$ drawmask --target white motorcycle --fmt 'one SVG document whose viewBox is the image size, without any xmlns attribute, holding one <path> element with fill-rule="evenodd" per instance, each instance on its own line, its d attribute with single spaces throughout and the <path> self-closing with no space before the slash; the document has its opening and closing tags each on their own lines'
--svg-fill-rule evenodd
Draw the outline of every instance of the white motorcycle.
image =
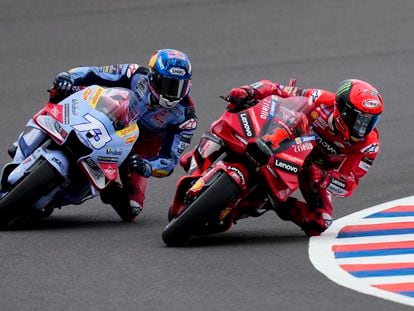
<svg viewBox="0 0 414 311">
<path fill-rule="evenodd" d="M 0 178 L 0 227 L 5 227 L 17 220 L 33 217 L 48 217 L 55 208 L 71 204 L 78 205 L 96 196 L 118 178 L 119 172 L 118 168 L 126 159 L 139 135 L 139 129 L 136 122 L 138 101 L 133 91 L 123 88 L 105 88 L 94 85 L 78 91 L 57 104 L 48 103 L 28 122 L 24 131 L 17 140 L 17 147 L 12 161 L 3 167 Z"/>
</svg>

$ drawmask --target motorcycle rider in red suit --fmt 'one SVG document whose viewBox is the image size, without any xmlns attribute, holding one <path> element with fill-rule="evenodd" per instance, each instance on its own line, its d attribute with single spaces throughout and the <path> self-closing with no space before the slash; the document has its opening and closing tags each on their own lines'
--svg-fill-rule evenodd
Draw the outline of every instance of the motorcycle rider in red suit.
<svg viewBox="0 0 414 311">
<path fill-rule="evenodd" d="M 227 109 L 233 112 L 238 112 L 254 104 L 259 100 L 271 95 L 276 95 L 281 97 L 304 96 L 309 98 L 309 102 L 313 107 L 307 117 L 312 128 L 316 135 L 317 145 L 305 161 L 304 168 L 299 176 L 300 189 L 306 203 L 291 197 L 276 210 L 281 219 L 291 221 L 298 225 L 309 236 L 319 235 L 331 225 L 333 208 L 331 195 L 338 197 L 349 197 L 358 185 L 359 181 L 369 170 L 379 151 L 379 135 L 376 126 L 383 109 L 383 102 L 380 94 L 373 86 L 366 82 L 354 79 L 342 81 L 335 93 L 319 89 L 301 89 L 297 87 L 286 86 L 266 80 L 259 81 L 253 84 L 232 89 L 226 98 L 229 102 Z M 181 160 L 183 164 L 188 156 L 184 155 Z"/>
</svg>

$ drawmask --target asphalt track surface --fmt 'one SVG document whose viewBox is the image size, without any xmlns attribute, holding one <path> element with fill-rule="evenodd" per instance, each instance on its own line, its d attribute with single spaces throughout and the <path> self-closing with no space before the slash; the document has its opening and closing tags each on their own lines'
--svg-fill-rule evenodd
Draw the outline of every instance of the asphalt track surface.
<svg viewBox="0 0 414 311">
<path fill-rule="evenodd" d="M 127 62 L 146 64 L 154 49 L 168 47 L 182 49 L 191 57 L 194 72 L 193 95 L 198 105 L 199 127 L 194 143 L 225 106 L 218 98 L 232 87 L 265 78 L 286 82 L 291 77 L 297 78 L 300 86 L 334 89 L 342 79 L 354 77 L 370 81 L 382 91 L 385 103 L 385 112 L 379 126 L 383 151 L 351 199 L 335 200 L 337 218 L 380 203 L 413 194 L 413 133 L 414 2 L 410 0 L 330 0 L 308 1 L 237 0 L 101 1 L 49 1 L 1 0 L 0 5 L 0 41 L 1 163 L 8 161 L 7 147 L 18 135 L 28 118 L 40 108 L 46 99 L 46 90 L 55 74 L 78 65 L 102 65 Z M 333 283 L 314 269 L 307 256 L 308 240 L 296 226 L 279 220 L 272 214 L 239 222 L 230 232 L 194 240 L 188 248 L 166 248 L 161 239 L 161 232 L 167 221 L 167 208 L 172 198 L 175 182 L 184 172 L 178 168 L 168 179 L 151 179 L 145 210 L 137 224 L 121 223 L 110 207 L 104 205 L 97 199 L 78 207 L 72 206 L 56 212 L 48 219 L 36 224 L 0 233 L 0 310 L 9 310 L 334 310 L 412 310 L 406 306 L 361 294 Z"/>
</svg>

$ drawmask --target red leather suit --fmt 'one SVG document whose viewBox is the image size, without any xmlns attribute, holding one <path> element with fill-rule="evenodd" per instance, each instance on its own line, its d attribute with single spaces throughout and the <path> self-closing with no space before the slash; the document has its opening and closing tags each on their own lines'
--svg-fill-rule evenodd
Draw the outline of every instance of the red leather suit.
<svg viewBox="0 0 414 311">
<path fill-rule="evenodd" d="M 304 169 L 300 177 L 300 188 L 306 203 L 296 199 L 288 201 L 289 205 L 289 213 L 283 219 L 292 221 L 298 225 L 309 235 L 318 235 L 329 227 L 332 222 L 332 216 L 333 208 L 331 198 L 331 194 L 337 197 L 349 197 L 357 186 L 361 177 L 367 173 L 379 151 L 379 137 L 377 128 L 370 132 L 364 140 L 354 141 L 346 140 L 335 128 L 333 121 L 333 113 L 335 102 L 335 94 L 324 90 L 316 89 L 303 89 L 288 87 L 266 80 L 262 80 L 251 85 L 254 90 L 254 99 L 261 99 L 270 95 L 277 95 L 282 97 L 299 96 L 308 97 L 313 106 L 311 112 L 307 115 L 309 122 L 317 136 L 317 146 L 306 159 Z"/>
</svg>

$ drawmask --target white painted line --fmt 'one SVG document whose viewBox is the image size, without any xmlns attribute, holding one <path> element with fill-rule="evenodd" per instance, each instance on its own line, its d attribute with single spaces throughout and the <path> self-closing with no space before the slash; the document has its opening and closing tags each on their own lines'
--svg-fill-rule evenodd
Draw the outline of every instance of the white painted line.
<svg viewBox="0 0 414 311">
<path fill-rule="evenodd" d="M 367 284 L 367 285 L 378 284 L 386 284 L 405 283 L 414 281 L 412 276 L 390 276 L 388 277 L 373 277 L 361 278 L 361 282 Z"/>
<path fill-rule="evenodd" d="M 389 263 L 405 263 L 414 262 L 413 259 L 413 255 L 411 254 L 405 254 L 405 255 L 383 256 L 379 256 L 365 257 L 363 260 L 365 264 L 370 264 Z M 355 258 L 337 258 L 336 260 L 338 265 L 351 264 L 355 263 Z"/>
<path fill-rule="evenodd" d="M 414 217 L 384 217 L 380 218 L 364 218 L 359 220 L 356 224 L 359 225 L 364 225 L 381 223 L 385 222 L 390 223 L 409 222 L 414 222 Z"/>
<path fill-rule="evenodd" d="M 408 263 L 414 263 L 414 254 L 392 254 L 384 256 L 380 253 L 371 253 L 363 248 L 364 254 L 343 252 L 338 254 L 345 256 L 349 255 L 351 257 L 339 258 L 335 258 L 335 254 L 331 247 L 334 245 L 348 245 L 361 244 L 414 241 L 414 233 L 386 235 L 379 235 L 344 238 L 337 238 L 338 234 L 343 227 L 347 226 L 379 224 L 392 224 L 402 222 L 414 222 L 414 216 L 399 217 L 363 218 L 379 212 L 398 206 L 414 205 L 414 196 L 409 197 L 384 203 L 352 214 L 334 221 L 331 227 L 319 237 L 311 237 L 309 244 L 309 256 L 311 261 L 315 268 L 328 277 L 332 281 L 345 287 L 350 288 L 362 293 L 375 296 L 403 304 L 414 306 L 414 298 L 404 293 L 393 292 L 390 290 L 385 290 L 374 287 L 374 285 L 385 284 L 394 284 L 396 287 L 400 283 L 414 284 L 414 274 L 388 276 L 390 271 L 394 273 L 392 270 L 387 270 L 385 276 L 366 277 L 364 276 L 355 276 L 341 268 L 340 265 L 348 264 L 361 265 L 371 264 Z M 403 249 L 411 252 L 411 247 Z M 386 246 L 384 251 L 390 251 Z M 367 272 L 372 272 L 377 270 L 372 269 Z M 412 286 L 409 286 L 411 292 Z"/>
<path fill-rule="evenodd" d="M 336 239 L 335 244 L 337 245 L 358 244 L 372 243 L 372 237 L 367 236 L 369 237 L 356 237 L 350 238 Z M 388 242 L 409 241 L 414 241 L 414 234 L 405 234 L 403 235 L 395 235 L 383 236 L 381 239 L 382 242 Z"/>
</svg>

